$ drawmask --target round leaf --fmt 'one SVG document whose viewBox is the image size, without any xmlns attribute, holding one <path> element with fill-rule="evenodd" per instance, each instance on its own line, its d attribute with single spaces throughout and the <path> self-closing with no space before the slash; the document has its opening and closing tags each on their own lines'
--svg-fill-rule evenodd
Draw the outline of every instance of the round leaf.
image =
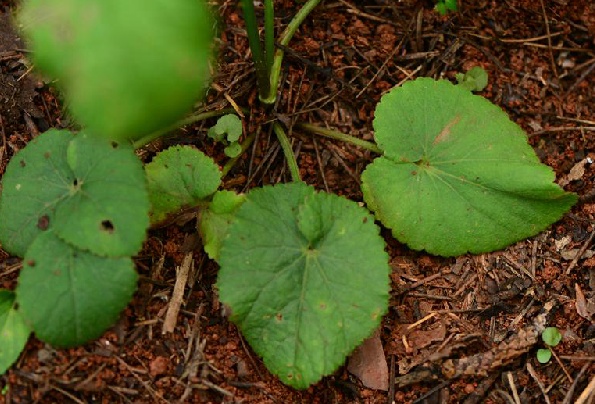
<svg viewBox="0 0 595 404">
<path fill-rule="evenodd" d="M 141 163 L 130 146 L 116 143 L 84 134 L 79 134 L 69 144 L 67 150 L 67 162 L 75 178 L 68 185 L 65 196 L 56 206 L 54 227 L 57 235 L 78 248 L 89 250 L 97 255 L 116 256 L 125 256 L 134 254 L 141 248 L 149 222 L 148 216 L 149 204 L 144 175 Z"/>
<path fill-rule="evenodd" d="M 3 249 L 15 255 L 23 257 L 29 246 L 39 234 L 54 224 L 55 206 L 68 197 L 69 191 L 75 177 L 66 160 L 66 150 L 69 143 L 75 136 L 67 131 L 50 130 L 30 141 L 26 147 L 18 152 L 10 161 L 2 178 L 2 192 L 0 196 L 0 239 Z"/>
<path fill-rule="evenodd" d="M 242 125 L 240 118 L 236 115 L 232 114 L 228 114 L 219 118 L 215 126 L 211 127 L 208 132 L 208 136 L 212 138 L 216 141 L 222 141 L 225 134 L 228 142 L 234 142 L 238 141 L 241 135 L 243 130 Z"/>
<path fill-rule="evenodd" d="M 109 258 L 97 256 L 85 251 L 79 250 L 62 241 L 50 230 L 38 236 L 27 252 L 17 288 L 17 301 L 24 318 L 31 322 L 32 327 L 38 338 L 53 345 L 62 347 L 79 345 L 98 337 L 117 320 L 119 314 L 127 305 L 136 289 L 137 276 L 130 258 Z"/>
<path fill-rule="evenodd" d="M 19 312 L 15 310 L 14 303 L 15 297 L 13 292 L 6 290 L 0 290 L 0 375 L 5 373 L 8 368 L 18 359 L 28 340 L 31 331 L 22 318 Z"/>
<path fill-rule="evenodd" d="M 183 207 L 193 206 L 216 191 L 221 181 L 221 173 L 219 168 L 212 160 L 200 151 L 188 146 L 174 146 L 158 154 L 153 161 L 145 166 L 145 170 L 148 183 L 149 194 L 152 206 L 151 223 L 157 223 L 165 219 L 168 214 L 176 211 Z"/>
<path fill-rule="evenodd" d="M 221 248 L 218 284 L 221 300 L 229 305 L 233 313 L 232 320 L 237 323 L 255 351 L 262 356 L 267 367 L 285 383 L 298 388 L 305 388 L 336 369 L 351 351 L 378 326 L 381 317 L 387 309 L 389 286 L 388 256 L 384 250 L 384 242 L 374 221 L 367 211 L 351 201 L 335 195 L 318 193 L 301 182 L 254 190 L 249 193 L 246 201 L 239 209 Z"/>
<path fill-rule="evenodd" d="M 377 108 L 374 123 L 376 141 L 385 154 L 367 167 L 362 176 L 362 189 L 368 206 L 385 226 L 391 228 L 395 237 L 412 248 L 446 256 L 492 251 L 536 234 L 561 217 L 577 200 L 576 195 L 564 192 L 554 181 L 555 175 L 550 168 L 540 163 L 521 128 L 509 120 L 504 112 L 488 101 L 446 81 L 421 78 L 393 90 L 383 97 Z"/>
<path fill-rule="evenodd" d="M 545 364 L 549 362 L 552 356 L 552 354 L 551 350 L 546 348 L 547 349 L 539 349 L 537 352 L 537 358 L 540 363 Z"/>
<path fill-rule="evenodd" d="M 242 150 L 242 149 L 241 145 L 237 142 L 233 142 L 224 149 L 224 151 L 225 155 L 231 158 L 233 158 L 237 157 L 241 154 Z"/>
<path fill-rule="evenodd" d="M 560 342 L 562 338 L 562 336 L 558 329 L 555 327 L 546 327 L 542 334 L 542 339 L 547 345 L 552 346 L 557 346 Z"/>
<path fill-rule="evenodd" d="M 56 79 L 66 94 L 73 114 L 91 133 L 115 139 L 136 138 L 166 126 L 181 118 L 205 92 L 213 33 L 211 17 L 204 1 L 186 0 L 152 1 L 134 0 L 29 0 L 23 4 L 20 21 L 31 43 L 32 56 L 36 64 Z"/>
</svg>

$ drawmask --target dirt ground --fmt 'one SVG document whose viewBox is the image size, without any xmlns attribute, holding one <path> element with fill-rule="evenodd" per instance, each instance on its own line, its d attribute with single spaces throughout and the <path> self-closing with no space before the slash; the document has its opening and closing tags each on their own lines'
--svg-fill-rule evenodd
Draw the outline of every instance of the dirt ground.
<svg viewBox="0 0 595 404">
<path fill-rule="evenodd" d="M 221 19 L 221 65 L 203 108 L 212 110 L 230 106 L 230 100 L 251 110 L 245 121 L 245 133 L 257 133 L 255 144 L 225 178 L 225 188 L 244 192 L 255 186 L 291 181 L 280 148 L 267 123 L 276 118 L 288 124 L 310 122 L 372 141 L 373 108 L 385 91 L 419 76 L 454 79 L 455 74 L 480 64 L 489 74 L 489 86 L 480 94 L 499 106 L 526 131 L 539 158 L 555 170 L 558 183 L 580 195 L 580 202 L 564 218 L 539 235 L 498 252 L 447 259 L 409 250 L 383 229 L 393 269 L 390 308 L 378 332 L 391 375 L 388 392 L 368 389 L 344 367 L 305 391 L 294 391 L 271 375 L 228 320 L 214 288 L 218 268 L 202 251 L 194 217 L 151 231 L 143 249 L 135 259 L 141 279 L 137 294 L 116 325 L 101 338 L 77 349 L 56 350 L 32 337 L 18 362 L 0 380 L 0 389 L 8 385 L 0 403 L 380 403 L 585 403 L 595 384 L 595 296 L 595 165 L 595 4 L 588 0 L 460 0 L 460 11 L 443 17 L 432 10 L 432 1 L 352 0 L 326 0 L 311 14 L 290 44 L 282 73 L 282 95 L 272 111 L 258 104 L 254 74 L 238 1 L 224 1 L 217 4 Z M 51 127 L 73 127 L 56 89 L 33 72 L 27 58 L 27 48 L 8 24 L 16 2 L 0 0 L 0 175 L 11 157 L 31 139 Z M 290 131 L 303 180 L 317 187 L 361 202 L 359 175 L 374 156 L 363 149 L 297 130 Z M 170 144 L 194 144 L 224 165 L 226 159 L 221 146 L 214 145 L 205 133 L 214 120 L 185 127 L 139 152 L 145 161 Z M 176 278 L 176 269 L 189 253 L 195 262 L 174 334 L 162 334 L 162 325 Z M 535 329 L 539 324 L 559 327 L 564 337 L 548 365 L 536 361 L 536 349 L 544 347 Z M 20 260 L 0 251 L 0 287 L 14 289 L 20 267 Z M 276 23 L 279 32 L 289 21 L 301 2 L 277 0 Z"/>
</svg>

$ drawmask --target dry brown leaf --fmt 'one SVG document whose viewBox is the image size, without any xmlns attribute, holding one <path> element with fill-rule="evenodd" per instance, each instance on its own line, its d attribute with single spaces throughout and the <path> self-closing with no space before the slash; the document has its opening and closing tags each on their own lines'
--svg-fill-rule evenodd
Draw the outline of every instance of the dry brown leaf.
<svg viewBox="0 0 595 404">
<path fill-rule="evenodd" d="M 377 330 L 372 337 L 365 340 L 354 352 L 350 357 L 348 363 L 348 370 L 362 381 L 363 385 L 372 389 L 387 391 L 389 387 L 389 371 L 379 334 L 379 330 Z"/>
<path fill-rule="evenodd" d="M 446 329 L 444 325 L 440 322 L 433 326 L 428 330 L 416 330 L 412 332 L 408 335 L 408 340 L 411 347 L 418 350 L 426 347 L 430 345 L 435 342 L 440 342 L 444 340 L 446 336 Z"/>
<path fill-rule="evenodd" d="M 584 158 L 573 166 L 570 171 L 565 177 L 560 180 L 560 186 L 565 186 L 571 182 L 581 179 L 583 177 L 585 170 L 585 165 L 589 162 L 588 158 Z"/>
<path fill-rule="evenodd" d="M 576 301 L 575 305 L 578 314 L 582 317 L 586 319 L 590 320 L 593 313 L 589 311 L 585 297 L 578 283 L 575 283 Z"/>
</svg>

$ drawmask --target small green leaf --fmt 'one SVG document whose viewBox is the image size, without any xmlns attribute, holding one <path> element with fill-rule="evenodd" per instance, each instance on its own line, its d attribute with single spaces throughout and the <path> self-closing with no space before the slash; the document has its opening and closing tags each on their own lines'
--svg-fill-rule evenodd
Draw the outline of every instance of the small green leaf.
<svg viewBox="0 0 595 404">
<path fill-rule="evenodd" d="M 2 192 L 0 196 L 0 239 L 3 249 L 14 255 L 23 256 L 32 242 L 39 234 L 54 224 L 55 206 L 68 196 L 69 189 L 75 177 L 66 160 L 66 150 L 69 143 L 74 137 L 73 133 L 52 129 L 31 140 L 26 147 L 18 152 L 10 161 L 2 178 Z"/>
<path fill-rule="evenodd" d="M 354 348 L 376 328 L 387 309 L 389 286 L 389 273 L 388 258 L 378 229 L 369 213 L 354 202 L 335 195 L 320 193 L 302 183 L 269 186 L 249 192 L 245 203 L 240 207 L 225 239 L 221 251 L 218 284 L 221 300 L 229 305 L 233 313 L 232 319 L 240 328 L 254 350 L 262 356 L 267 367 L 285 383 L 297 388 L 305 388 L 334 371 Z"/>
<path fill-rule="evenodd" d="M 443 16 L 445 16 L 447 13 L 447 9 L 446 4 L 442 1 L 440 1 L 435 4 L 434 8 L 437 12 Z"/>
<path fill-rule="evenodd" d="M 562 338 L 562 336 L 558 329 L 555 327 L 546 327 L 542 334 L 542 340 L 548 345 L 553 347 L 557 346 L 560 342 Z"/>
<path fill-rule="evenodd" d="M 493 251 L 538 233 L 557 220 L 577 201 L 577 195 L 563 191 L 554 181 L 555 175 L 550 168 L 540 163 L 521 128 L 510 120 L 502 110 L 488 101 L 446 81 L 421 78 L 393 90 L 383 97 L 377 108 L 374 123 L 376 141 L 385 154 L 367 167 L 362 176 L 362 188 L 365 201 L 384 225 L 391 229 L 395 237 L 413 249 L 446 256 Z"/>
<path fill-rule="evenodd" d="M 457 0 L 445 0 L 445 5 L 447 9 L 453 11 L 457 11 Z"/>
<path fill-rule="evenodd" d="M 17 301 L 23 316 L 30 322 L 38 338 L 55 346 L 63 347 L 79 345 L 98 337 L 117 320 L 119 314 L 127 305 L 136 289 L 137 276 L 130 258 L 112 258 L 100 257 L 75 248 L 56 237 L 51 230 L 38 236 L 25 255 L 24 266 L 20 274 L 17 290 Z"/>
<path fill-rule="evenodd" d="M 483 68 L 479 66 L 475 66 L 470 69 L 467 73 L 463 74 L 456 74 L 458 85 L 462 86 L 470 91 L 481 91 L 487 86 L 488 82 L 488 77 L 487 73 Z"/>
<path fill-rule="evenodd" d="M 199 230 L 202 237 L 205 251 L 211 259 L 218 260 L 221 246 L 223 239 L 228 235 L 228 228 L 232 221 L 237 210 L 245 200 L 245 195 L 223 190 L 225 191 L 219 191 L 214 194 L 213 199 L 209 204 L 209 208 L 201 214 L 199 222 Z"/>
<path fill-rule="evenodd" d="M 242 150 L 241 146 L 238 142 L 234 142 L 224 148 L 224 152 L 228 157 L 233 158 L 237 157 L 241 154 Z"/>
<path fill-rule="evenodd" d="M 16 310 L 14 305 L 15 295 L 12 291 L 4 290 L 0 290 L 0 375 L 5 373 L 10 366 L 17 360 L 25 346 L 31 332 L 29 328 L 23 320 L 20 313 Z"/>
<path fill-rule="evenodd" d="M 540 363 L 544 364 L 549 362 L 552 356 L 552 351 L 548 348 L 544 349 L 538 349 L 537 354 L 537 358 Z"/>
<path fill-rule="evenodd" d="M 240 118 L 236 115 L 232 114 L 228 114 L 219 118 L 215 126 L 211 127 L 208 132 L 208 136 L 217 141 L 222 141 L 226 134 L 226 140 L 229 142 L 237 142 L 242 134 L 243 129 L 242 124 Z"/>
<path fill-rule="evenodd" d="M 153 161 L 145 166 L 145 170 L 148 182 L 149 193 L 152 206 L 151 223 L 157 223 L 165 219 L 167 215 L 176 211 L 183 207 L 193 206 L 215 192 L 221 183 L 221 171 L 211 158 L 207 157 L 200 151 L 188 146 L 174 146 L 158 154 Z"/>
<path fill-rule="evenodd" d="M 41 69 L 56 79 L 66 95 L 73 113 L 90 133 L 115 139 L 136 138 L 169 125 L 182 117 L 205 92 L 205 85 L 209 75 L 208 63 L 211 56 L 211 43 L 213 35 L 212 19 L 204 1 L 184 0 L 152 1 L 134 0 L 30 0 L 24 2 L 20 18 L 25 34 L 29 37 L 33 60 Z"/>
</svg>

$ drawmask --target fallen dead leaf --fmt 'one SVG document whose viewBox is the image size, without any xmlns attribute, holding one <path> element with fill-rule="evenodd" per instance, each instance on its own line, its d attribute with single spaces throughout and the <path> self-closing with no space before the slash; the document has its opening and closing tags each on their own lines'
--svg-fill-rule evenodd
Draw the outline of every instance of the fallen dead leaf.
<svg viewBox="0 0 595 404">
<path fill-rule="evenodd" d="M 585 172 L 585 165 L 589 163 L 589 158 L 584 158 L 579 162 L 574 165 L 566 176 L 560 180 L 560 186 L 565 186 L 571 182 L 578 180 L 582 178 Z"/>
<path fill-rule="evenodd" d="M 348 370 L 362 381 L 363 385 L 372 389 L 387 391 L 389 387 L 389 374 L 388 367 L 379 334 L 379 329 L 374 334 L 363 342 L 354 352 L 350 357 L 348 363 Z"/>
<path fill-rule="evenodd" d="M 587 303 L 584 295 L 578 283 L 575 283 L 576 301 L 575 305 L 576 307 L 577 313 L 582 317 L 590 320 L 591 315 L 588 310 L 587 307 Z"/>
</svg>

